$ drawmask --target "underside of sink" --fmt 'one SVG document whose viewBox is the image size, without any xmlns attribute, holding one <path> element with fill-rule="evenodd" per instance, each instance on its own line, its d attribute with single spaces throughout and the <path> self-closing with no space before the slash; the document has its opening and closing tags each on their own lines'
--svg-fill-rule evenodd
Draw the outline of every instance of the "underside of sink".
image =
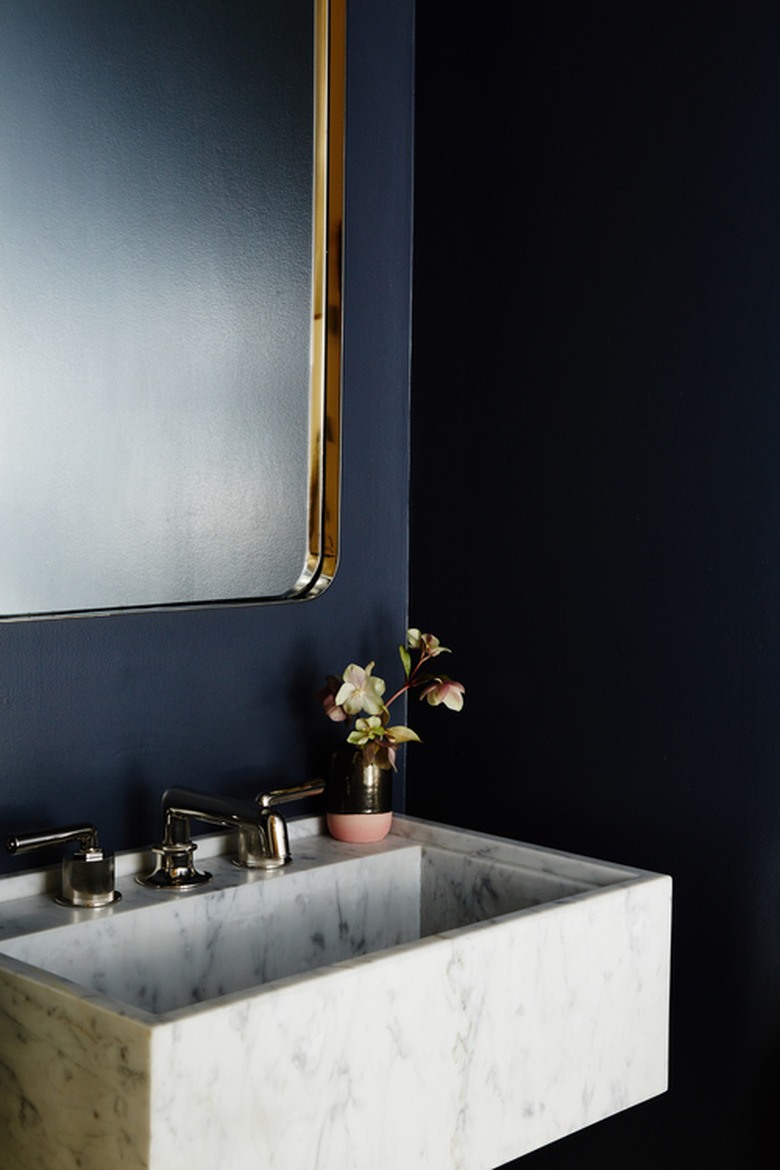
<svg viewBox="0 0 780 1170">
<path fill-rule="evenodd" d="M 667 1067 L 670 885 L 669 878 L 396 816 L 391 836 L 375 846 L 351 846 L 329 839 L 316 818 L 291 825 L 294 863 L 272 877 L 236 869 L 224 855 L 225 837 L 200 842 L 215 880 L 211 887 L 183 896 L 147 890 L 130 879 L 146 860 L 134 854 L 116 859 L 123 901 L 98 912 L 55 908 L 39 874 L 0 880 L 0 1122 L 8 1133 L 8 1169 L 123 1166 L 154 1170 L 182 1161 L 194 1170 L 212 1170 L 251 1153 L 252 1164 L 289 1170 L 429 1168 L 489 1169 L 666 1089 Z"/>
</svg>

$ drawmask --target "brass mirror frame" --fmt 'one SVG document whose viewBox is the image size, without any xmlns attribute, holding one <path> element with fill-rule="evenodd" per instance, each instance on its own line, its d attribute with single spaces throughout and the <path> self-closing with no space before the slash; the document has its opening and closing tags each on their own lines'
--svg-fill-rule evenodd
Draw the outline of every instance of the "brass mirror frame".
<svg viewBox="0 0 780 1170">
<path fill-rule="evenodd" d="M 342 298 L 342 251 L 343 239 L 345 83 L 345 0 L 317 0 L 316 20 L 315 103 L 315 135 L 314 304 L 310 442 L 309 546 L 306 569 L 290 593 L 291 599 L 318 596 L 331 583 L 337 569 L 340 497 Z"/>
<path fill-rule="evenodd" d="M 290 590 L 281 595 L 166 602 L 120 606 L 0 615 L 0 623 L 137 613 L 247 606 L 310 599 L 323 593 L 335 576 L 339 552 L 341 433 L 342 267 L 344 196 L 344 149 L 346 21 L 346 0 L 312 0 L 314 21 L 314 139 L 313 184 L 311 371 L 309 421 L 307 552 L 303 571 Z"/>
</svg>

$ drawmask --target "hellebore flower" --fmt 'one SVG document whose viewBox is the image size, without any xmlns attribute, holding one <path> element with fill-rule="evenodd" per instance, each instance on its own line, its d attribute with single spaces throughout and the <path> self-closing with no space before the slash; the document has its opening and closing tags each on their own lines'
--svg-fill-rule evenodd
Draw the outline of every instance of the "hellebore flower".
<svg viewBox="0 0 780 1170">
<path fill-rule="evenodd" d="M 328 718 L 335 722 L 342 722 L 348 719 L 346 711 L 336 703 L 336 695 L 342 684 L 342 679 L 328 675 L 327 680 L 327 686 L 317 693 L 315 697 L 321 702 L 324 711 Z"/>
<path fill-rule="evenodd" d="M 366 763 L 376 763 L 379 768 L 386 770 L 391 768 L 395 771 L 396 745 L 411 741 L 420 742 L 419 736 L 410 728 L 400 725 L 385 728 L 380 717 L 371 716 L 367 718 L 358 718 L 355 723 L 355 729 L 347 738 L 347 742 L 362 747 Z"/>
<path fill-rule="evenodd" d="M 322 706 L 328 718 L 335 722 L 342 722 L 348 719 L 347 711 L 336 703 L 335 696 L 330 692 L 322 698 Z"/>
<path fill-rule="evenodd" d="M 416 732 L 404 725 L 388 726 L 392 704 L 402 696 L 415 690 L 433 706 L 443 705 L 456 712 L 463 708 L 465 688 L 445 675 L 438 676 L 425 671 L 424 666 L 430 659 L 450 650 L 441 645 L 438 638 L 417 628 L 409 628 L 406 634 L 406 645 L 398 646 L 405 679 L 398 690 L 385 700 L 385 681 L 372 675 L 375 662 L 370 662 L 365 668 L 353 663 L 348 666 L 341 677 L 327 676 L 328 687 L 317 694 L 328 717 L 335 723 L 355 719 L 346 742 L 361 749 L 365 762 L 386 769 L 395 769 L 396 750 L 406 742 L 421 742 Z M 414 664 L 411 651 L 416 652 Z"/>
<path fill-rule="evenodd" d="M 365 763 L 370 766 L 374 762 L 382 769 L 394 768 L 395 749 L 381 742 L 375 742 L 382 739 L 384 729 L 380 716 L 370 716 L 366 718 L 358 718 L 355 722 L 355 728 L 347 738 L 347 742 L 357 746 L 361 746 Z"/>
<path fill-rule="evenodd" d="M 381 720 L 378 716 L 371 716 L 368 718 L 357 718 L 355 725 L 355 729 L 347 736 L 347 742 L 356 745 L 364 745 L 375 739 L 382 738 L 384 730 Z"/>
<path fill-rule="evenodd" d="M 351 663 L 344 672 L 343 683 L 335 697 L 335 702 L 350 715 L 355 715 L 362 711 L 376 717 L 385 709 L 382 699 L 385 689 L 385 681 L 378 677 L 372 677 L 371 672 L 374 665 L 373 660 L 365 669 Z"/>
<path fill-rule="evenodd" d="M 450 652 L 448 648 L 440 645 L 439 639 L 432 634 L 422 633 L 419 629 L 413 628 L 407 631 L 407 640 L 408 646 L 412 649 L 420 649 L 425 657 L 433 657 L 443 652 Z"/>
<path fill-rule="evenodd" d="M 437 706 L 443 703 L 448 708 L 455 711 L 461 710 L 463 706 L 465 689 L 463 685 L 448 679 L 438 679 L 424 689 L 420 695 L 421 699 L 425 698 L 430 705 Z"/>
</svg>

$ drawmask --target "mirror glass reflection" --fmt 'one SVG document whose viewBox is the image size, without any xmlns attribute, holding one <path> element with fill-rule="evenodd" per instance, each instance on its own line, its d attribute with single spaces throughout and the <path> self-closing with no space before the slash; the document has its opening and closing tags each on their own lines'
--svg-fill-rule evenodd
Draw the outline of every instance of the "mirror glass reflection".
<svg viewBox="0 0 780 1170">
<path fill-rule="evenodd" d="M 338 296 L 327 261 L 328 232 L 338 233 L 339 201 L 328 197 L 328 117 L 328 4 L 303 0 L 4 0 L 0 12 L 0 609 L 3 618 L 284 598 L 319 591 L 335 569 L 334 461 L 337 454 Z M 330 497 L 326 500 L 325 431 L 332 447 Z"/>
</svg>

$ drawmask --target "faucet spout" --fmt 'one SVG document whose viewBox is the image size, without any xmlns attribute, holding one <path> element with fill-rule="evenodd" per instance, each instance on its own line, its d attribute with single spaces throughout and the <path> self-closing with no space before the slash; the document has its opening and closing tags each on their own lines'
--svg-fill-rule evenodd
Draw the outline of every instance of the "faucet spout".
<svg viewBox="0 0 780 1170">
<path fill-rule="evenodd" d="M 193 818 L 222 827 L 241 829 L 258 828 L 259 812 L 255 804 L 230 798 L 219 797 L 183 788 L 174 787 L 166 790 L 162 798 L 162 808 L 164 824 L 164 845 L 173 846 L 190 842 L 189 819 Z"/>
<path fill-rule="evenodd" d="M 211 880 L 211 873 L 195 869 L 193 854 L 197 846 L 191 841 L 190 822 L 192 818 L 219 826 L 238 830 L 239 838 L 237 864 L 247 868 L 275 869 L 291 861 L 287 828 L 284 818 L 272 806 L 285 801 L 324 791 L 323 781 L 316 780 L 291 788 L 260 794 L 253 803 L 177 787 L 167 789 L 162 797 L 163 839 L 161 845 L 152 849 L 156 859 L 153 871 L 136 879 L 139 883 L 161 889 L 188 891 Z"/>
</svg>

